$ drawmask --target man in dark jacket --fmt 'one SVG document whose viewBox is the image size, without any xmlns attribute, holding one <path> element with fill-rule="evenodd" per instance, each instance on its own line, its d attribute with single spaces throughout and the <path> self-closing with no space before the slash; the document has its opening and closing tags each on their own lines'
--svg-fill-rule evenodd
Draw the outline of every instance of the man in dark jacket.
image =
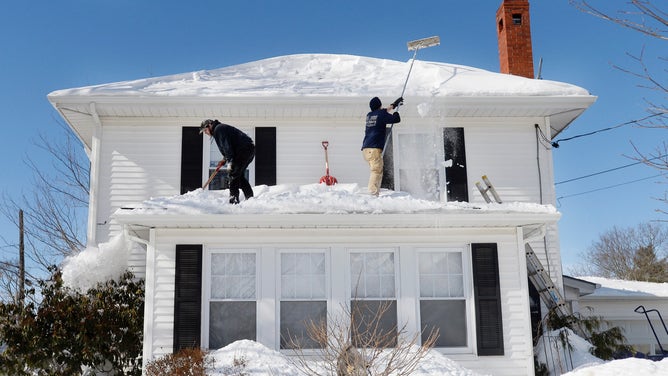
<svg viewBox="0 0 668 376">
<path fill-rule="evenodd" d="M 369 103 L 371 111 L 367 114 L 366 121 L 365 136 L 363 141 L 362 150 L 364 159 L 368 162 L 370 169 L 370 176 L 368 184 L 368 189 L 370 194 L 377 196 L 379 195 L 383 172 L 383 159 L 382 152 L 385 145 L 387 124 L 392 124 L 399 123 L 401 119 L 399 113 L 394 111 L 399 105 L 403 103 L 403 98 L 399 98 L 386 109 L 381 108 L 382 104 L 378 97 L 373 97 Z"/>
<path fill-rule="evenodd" d="M 245 176 L 245 171 L 254 158 L 255 154 L 255 147 L 252 139 L 242 131 L 230 125 L 221 123 L 217 120 L 206 119 L 200 124 L 200 134 L 204 133 L 214 138 L 223 157 L 218 166 L 229 164 L 229 183 L 230 197 L 229 202 L 233 204 L 239 204 L 239 189 L 241 188 L 246 199 L 253 197 L 253 190 Z"/>
</svg>

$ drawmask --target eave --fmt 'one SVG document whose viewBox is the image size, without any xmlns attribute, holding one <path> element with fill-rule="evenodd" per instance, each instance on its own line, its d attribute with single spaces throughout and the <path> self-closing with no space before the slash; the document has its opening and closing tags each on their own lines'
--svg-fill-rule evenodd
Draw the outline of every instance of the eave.
<svg viewBox="0 0 668 376">
<path fill-rule="evenodd" d="M 458 211 L 434 212 L 378 214 L 236 214 L 202 214 L 194 215 L 172 214 L 142 214 L 130 210 L 118 209 L 112 217 L 119 223 L 132 228 L 151 229 L 192 229 L 215 228 L 237 229 L 244 228 L 267 229 L 277 228 L 281 229 L 348 228 L 508 228 L 524 227 L 533 228 L 557 222 L 560 216 L 559 212 L 549 213 L 488 211 Z"/>
</svg>

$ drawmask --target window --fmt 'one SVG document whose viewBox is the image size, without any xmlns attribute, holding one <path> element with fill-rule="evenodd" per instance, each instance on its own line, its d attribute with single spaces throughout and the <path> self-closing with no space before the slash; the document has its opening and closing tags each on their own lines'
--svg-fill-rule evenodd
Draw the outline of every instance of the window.
<svg viewBox="0 0 668 376">
<path fill-rule="evenodd" d="M 464 130 L 460 127 L 445 127 L 438 130 L 438 137 L 430 133 L 400 133 L 397 138 L 397 151 L 399 155 L 395 162 L 398 169 L 398 185 L 400 190 L 408 192 L 414 197 L 435 201 L 455 201 L 468 202 L 468 190 Z"/>
<path fill-rule="evenodd" d="M 463 252 L 457 249 L 453 250 L 427 250 L 418 252 L 419 288 L 420 301 L 419 305 L 422 336 L 423 342 L 428 338 L 433 329 L 438 329 L 439 335 L 435 347 L 468 347 L 468 341 L 467 298 L 469 294 L 465 285 Z"/>
<path fill-rule="evenodd" d="M 286 252 L 280 254 L 280 345 L 280 349 L 299 348 L 319 348 L 324 346 L 309 337 L 307 329 L 309 325 L 327 325 L 326 259 L 324 250 L 317 252 Z"/>
<path fill-rule="evenodd" d="M 350 308 L 351 314 L 351 337 L 353 345 L 357 347 L 391 347 L 397 345 L 397 307 L 395 281 L 395 257 L 394 252 L 352 252 L 350 256 L 351 304 Z"/>
<path fill-rule="evenodd" d="M 218 164 L 223 158 L 223 157 L 214 139 L 206 135 L 203 137 L 204 143 L 203 151 L 204 155 L 204 171 L 203 175 L 206 180 L 213 174 Z M 214 177 L 208 186 L 208 190 L 218 190 L 229 189 L 229 183 L 227 165 L 222 167 Z M 253 181 L 249 178 L 251 175 L 249 171 L 252 168 L 253 162 L 245 172 L 246 179 L 253 185 Z M 253 133 L 250 133 L 245 129 L 240 129 L 250 136 Z"/>
<path fill-rule="evenodd" d="M 421 133 L 404 133 L 398 135 L 398 155 L 400 189 L 410 193 L 414 197 L 437 201 L 440 199 L 440 195 L 441 187 L 439 182 L 444 182 L 444 176 L 438 176 L 443 174 L 438 167 L 443 164 L 437 162 L 444 157 L 438 155 L 437 151 L 439 148 L 434 145 L 434 138 L 431 134 Z"/>
<path fill-rule="evenodd" d="M 211 253 L 211 259 L 209 317 L 209 349 L 218 349 L 238 340 L 243 339 L 256 340 L 256 319 L 257 315 L 256 300 L 256 254 L 252 252 L 227 252 L 225 253 Z"/>
</svg>

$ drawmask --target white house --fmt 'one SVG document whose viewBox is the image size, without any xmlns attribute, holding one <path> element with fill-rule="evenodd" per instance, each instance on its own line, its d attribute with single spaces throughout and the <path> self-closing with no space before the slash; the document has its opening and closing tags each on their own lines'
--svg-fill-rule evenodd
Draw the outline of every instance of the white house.
<svg viewBox="0 0 668 376">
<path fill-rule="evenodd" d="M 146 282 L 144 354 L 145 362 L 184 347 L 220 348 L 238 339 L 251 339 L 275 349 L 287 349 L 286 334 L 303 332 L 304 320 L 333 317 L 345 306 L 374 307 L 386 302 L 391 308 L 382 319 L 384 327 L 405 326 L 408 336 L 436 326 L 441 332 L 435 348 L 472 370 L 498 375 L 534 374 L 525 245 L 528 241 L 544 263 L 549 263 L 551 278 L 561 287 L 561 271 L 554 186 L 550 140 L 569 125 L 596 100 L 585 89 L 565 83 L 515 76 L 512 66 L 502 74 L 438 62 L 415 61 L 400 110 L 402 122 L 394 126 L 386 157 L 385 199 L 398 190 L 437 204 L 437 208 L 387 211 L 358 208 L 336 212 L 270 212 L 253 210 L 253 200 L 215 212 L 145 209 L 150 198 L 209 194 L 200 189 L 220 158 L 209 139 L 198 134 L 200 121 L 211 117 L 242 129 L 255 140 L 257 155 L 248 172 L 251 184 L 260 187 L 314 184 L 325 173 L 322 141 L 327 140 L 331 172 L 340 182 L 365 187 L 369 173 L 360 151 L 369 98 L 379 96 L 386 105 L 400 95 L 410 63 L 349 55 L 307 54 L 272 58 L 219 69 L 55 91 L 47 97 L 82 142 L 91 162 L 88 238 L 93 245 L 123 231 L 145 246 L 145 252 L 135 253 L 131 266 Z M 501 55 L 518 47 L 505 35 L 529 28 L 528 1 L 503 1 L 497 16 Z M 483 175 L 489 175 L 503 201 L 503 210 L 490 210 L 473 184 Z M 535 204 L 540 210 L 526 210 L 522 204 Z M 315 345 L 303 338 L 304 347 Z M 262 188 L 255 201 L 262 202 Z"/>
<path fill-rule="evenodd" d="M 658 283 L 635 281 L 628 281 L 597 277 L 584 277 L 577 279 L 570 277 L 564 277 L 578 283 L 577 295 L 578 307 L 574 311 L 586 316 L 600 316 L 606 321 L 608 326 L 612 327 L 616 326 L 621 328 L 629 344 L 639 351 L 649 355 L 664 355 L 663 351 L 668 351 L 668 331 L 667 327 L 668 313 L 668 283 Z M 594 289 L 589 288 L 586 284 L 593 285 Z M 568 283 L 573 287 L 573 283 Z"/>
</svg>

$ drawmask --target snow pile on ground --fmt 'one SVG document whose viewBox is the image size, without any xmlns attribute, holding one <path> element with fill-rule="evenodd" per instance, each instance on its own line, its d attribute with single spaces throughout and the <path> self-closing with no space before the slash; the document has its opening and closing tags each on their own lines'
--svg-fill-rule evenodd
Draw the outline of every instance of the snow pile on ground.
<svg viewBox="0 0 668 376">
<path fill-rule="evenodd" d="M 97 247 L 88 247 L 77 254 L 66 258 L 61 265 L 63 282 L 65 286 L 81 291 L 86 291 L 96 285 L 97 283 L 119 278 L 128 269 L 128 259 L 134 248 L 139 246 L 127 239 L 122 233 L 110 239 L 109 242 L 99 244 Z"/>
<path fill-rule="evenodd" d="M 601 360 L 589 352 L 593 346 L 584 339 L 569 329 L 565 328 L 548 332 L 540 338 L 534 350 L 538 361 L 546 365 L 551 375 L 578 376 L 617 376 L 640 375 L 655 375 L 668 376 L 668 358 L 658 361 L 654 361 L 647 359 L 630 358 L 608 361 Z M 560 337 L 561 332 L 567 338 L 570 348 L 564 346 Z"/>
<path fill-rule="evenodd" d="M 318 213 L 333 214 L 373 213 L 408 213 L 442 211 L 490 211 L 544 213 L 557 213 L 556 208 L 551 205 L 513 202 L 498 204 L 473 204 L 466 202 L 438 202 L 415 198 L 405 192 L 382 190 L 380 196 L 376 197 L 366 194 L 366 188 L 360 189 L 358 184 L 338 184 L 331 186 L 323 184 L 291 185 L 285 184 L 273 186 L 260 185 L 253 188 L 255 195 L 252 199 L 243 201 L 238 205 L 228 205 L 229 190 L 214 191 L 199 189 L 177 196 L 152 198 L 139 205 L 133 212 L 144 214 L 268 214 Z"/>
<path fill-rule="evenodd" d="M 244 374 L 250 376 L 296 376 L 303 375 L 295 365 L 291 359 L 277 351 L 272 350 L 256 342 L 248 340 L 240 340 L 209 354 L 213 368 L 207 375 L 214 376 L 220 376 L 232 374 Z M 605 362 L 591 355 L 588 350 L 591 345 L 583 339 L 569 331 L 569 338 L 573 347 L 570 356 L 573 360 L 573 371 L 565 373 L 551 368 L 551 375 L 578 376 L 610 376 L 647 375 L 668 376 L 668 358 L 657 362 L 645 359 L 630 358 Z M 418 367 L 411 375 L 418 376 L 479 376 L 480 374 L 465 368 L 433 349 L 423 358 Z M 549 333 L 554 336 L 558 333 Z M 316 364 L 314 369 L 319 369 Z"/>
<path fill-rule="evenodd" d="M 647 359 L 629 358 L 627 359 L 615 360 L 594 366 L 584 366 L 562 375 L 564 376 L 627 376 L 631 375 L 644 376 L 654 375 L 655 376 L 668 376 L 668 358 L 655 362 Z"/>
<path fill-rule="evenodd" d="M 593 346 L 588 342 L 574 333 L 571 329 L 565 328 L 548 332 L 539 338 L 534 350 L 538 361 L 546 365 L 551 375 L 559 375 L 570 370 L 583 366 L 589 366 L 603 363 L 604 361 L 596 357 L 589 352 Z M 564 345 L 562 338 L 568 341 L 569 347 Z"/>
<path fill-rule="evenodd" d="M 207 374 L 214 376 L 220 376 L 234 374 L 243 374 L 251 376 L 293 376 L 304 375 L 294 363 L 297 359 L 291 360 L 279 352 L 270 349 L 256 342 L 248 340 L 240 340 L 209 354 L 209 359 L 213 360 L 213 370 Z M 430 351 L 422 360 L 417 369 L 411 374 L 417 376 L 431 375 L 448 376 L 478 376 L 481 375 L 463 367 L 435 351 Z M 309 366 L 316 370 L 322 370 L 321 374 L 326 375 L 325 367 L 313 363 Z"/>
<path fill-rule="evenodd" d="M 310 96 L 394 96 L 401 91 L 403 82 L 396 78 L 405 76 L 409 70 L 410 60 L 406 62 L 342 54 L 297 54 L 275 57 L 223 68 L 77 88 L 61 90 L 50 93 L 49 97 L 76 95 L 104 95 L 210 97 L 256 97 L 281 95 L 285 97 Z M 585 96 L 590 95 L 586 90 L 574 85 L 548 80 L 537 80 L 460 65 L 415 60 L 410 85 L 406 88 L 405 97 L 466 96 Z"/>
</svg>

